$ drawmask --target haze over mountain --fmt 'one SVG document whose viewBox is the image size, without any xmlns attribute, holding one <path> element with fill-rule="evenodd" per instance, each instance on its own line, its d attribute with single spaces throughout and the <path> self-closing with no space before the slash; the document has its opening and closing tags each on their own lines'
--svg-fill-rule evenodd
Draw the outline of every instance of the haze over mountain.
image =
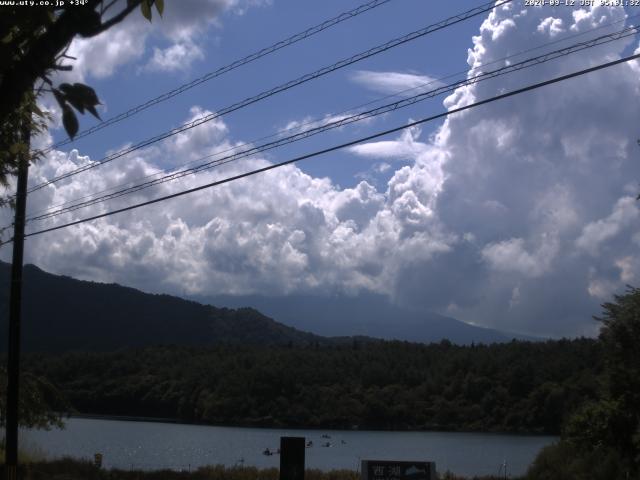
<svg viewBox="0 0 640 480">
<path fill-rule="evenodd" d="M 273 297 L 218 297 L 201 303 L 169 295 L 151 294 L 119 285 L 84 281 L 48 273 L 33 265 L 25 265 L 24 275 L 22 340 L 25 351 L 111 350 L 120 348 L 167 344 L 192 345 L 212 345 L 222 343 L 255 345 L 320 344 L 349 340 L 326 337 L 364 336 L 424 342 L 436 342 L 446 338 L 455 343 L 481 342 L 486 343 L 508 341 L 517 336 L 469 325 L 456 320 L 431 313 L 415 312 L 395 306 L 380 296 L 323 298 L 310 296 Z M 5 349 L 7 328 L 9 264 L 0 262 L 0 308 L 4 313 L 0 322 L 0 349 Z M 202 303 L 214 303 L 222 308 Z"/>
<path fill-rule="evenodd" d="M 199 301 L 230 308 L 238 308 L 250 306 L 289 326 L 323 336 L 346 336 L 361 335 L 378 338 L 402 340 L 425 343 L 438 342 L 445 338 L 457 344 L 505 342 L 513 339 L 538 340 L 533 337 L 470 325 L 450 317 L 431 312 L 414 310 L 393 304 L 385 296 L 368 293 L 355 296 L 339 296 L 325 297 L 309 295 L 294 295 L 279 297 L 269 297 L 257 295 L 235 296 L 194 297 Z"/>
</svg>

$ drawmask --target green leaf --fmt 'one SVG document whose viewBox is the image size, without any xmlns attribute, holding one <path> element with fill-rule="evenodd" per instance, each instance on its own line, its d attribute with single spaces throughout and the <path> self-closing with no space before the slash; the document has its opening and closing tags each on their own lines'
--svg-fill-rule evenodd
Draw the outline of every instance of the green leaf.
<svg viewBox="0 0 640 480">
<path fill-rule="evenodd" d="M 6 44 L 10 43 L 13 39 L 14 32 L 12 29 L 6 36 L 2 38 L 1 43 Z"/>
<path fill-rule="evenodd" d="M 150 22 L 151 22 L 152 18 L 152 12 L 150 6 L 149 0 L 143 0 L 141 3 L 141 11 L 144 17 Z"/>
<path fill-rule="evenodd" d="M 162 17 L 164 9 L 164 0 L 155 0 L 155 2 L 156 8 L 160 16 Z"/>
<path fill-rule="evenodd" d="M 85 106 L 101 104 L 94 89 L 84 84 L 80 83 L 74 83 L 72 87 L 76 95 L 81 98 Z"/>
<path fill-rule="evenodd" d="M 63 83 L 58 86 L 58 89 L 66 94 L 70 94 L 68 93 L 72 91 L 72 85 L 68 83 Z"/>
<path fill-rule="evenodd" d="M 77 110 L 82 114 L 84 114 L 84 111 L 85 107 L 77 97 L 66 95 L 66 100 Z"/>
<path fill-rule="evenodd" d="M 32 107 L 32 111 L 35 115 L 39 117 L 44 118 L 45 116 L 44 112 L 35 104 Z"/>
<path fill-rule="evenodd" d="M 59 91 L 63 92 L 63 96 L 65 103 L 68 102 L 81 113 L 84 114 L 84 103 L 79 97 L 74 86 L 67 83 L 59 84 Z"/>
<path fill-rule="evenodd" d="M 100 120 L 102 120 L 101 119 L 98 113 L 93 105 L 87 105 L 86 108 L 91 114 Z"/>
<path fill-rule="evenodd" d="M 100 102 L 93 88 L 81 83 L 75 83 L 71 85 L 67 83 L 63 83 L 58 87 L 64 95 L 64 100 L 69 103 L 78 111 L 82 114 L 84 114 L 85 110 L 89 110 L 94 116 L 99 117 L 94 107 L 100 103 Z"/>
<path fill-rule="evenodd" d="M 66 104 L 63 107 L 63 115 L 62 119 L 64 128 L 71 139 L 73 139 L 77 133 L 79 128 L 79 124 L 76 116 L 72 109 Z"/>
<path fill-rule="evenodd" d="M 66 102 L 65 95 L 59 90 L 55 88 L 52 91 L 57 102 L 62 109 L 64 109 Z"/>
<path fill-rule="evenodd" d="M 24 151 L 25 149 L 25 144 L 23 143 L 15 143 L 10 146 L 9 151 L 12 155 L 16 155 Z"/>
</svg>

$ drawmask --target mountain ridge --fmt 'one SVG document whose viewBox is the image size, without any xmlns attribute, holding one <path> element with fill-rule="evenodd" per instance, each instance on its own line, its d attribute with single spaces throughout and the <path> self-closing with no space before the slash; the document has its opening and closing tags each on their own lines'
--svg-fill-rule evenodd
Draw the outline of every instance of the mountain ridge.
<svg viewBox="0 0 640 480">
<path fill-rule="evenodd" d="M 24 351 L 103 351 L 131 347 L 163 345 L 208 346 L 219 344 L 265 345 L 321 345 L 361 341 L 374 341 L 375 337 L 425 343 L 438 342 L 444 339 L 460 344 L 503 342 L 522 337 L 469 325 L 454 319 L 430 313 L 408 311 L 383 300 L 379 296 L 326 298 L 301 295 L 268 299 L 260 296 L 195 298 L 187 299 L 166 294 L 149 293 L 114 283 L 102 283 L 75 279 L 67 276 L 51 274 L 29 263 L 24 268 L 22 342 Z M 0 319 L 0 351 L 6 350 L 10 265 L 0 261 L 0 309 L 4 314 Z M 212 306 L 212 302 L 226 305 L 222 307 Z"/>
<path fill-rule="evenodd" d="M 214 345 L 219 343 L 273 345 L 325 343 L 331 340 L 283 325 L 251 308 L 234 309 L 220 308 L 165 294 L 151 294 L 126 286 L 78 280 L 67 276 L 51 274 L 34 265 L 24 265 L 22 309 L 22 343 L 24 351 L 65 351 L 69 350 L 100 351 L 131 347 L 171 344 L 201 346 Z M 0 262 L 0 310 L 4 313 L 0 321 L 0 350 L 6 350 L 10 264 Z"/>
<path fill-rule="evenodd" d="M 513 339 L 531 341 L 545 340 L 536 337 L 492 329 L 468 324 L 459 320 L 428 311 L 414 310 L 394 304 L 382 295 L 370 294 L 362 294 L 355 296 L 339 296 L 323 297 L 311 295 L 292 295 L 284 297 L 268 297 L 257 295 L 233 296 L 227 295 L 191 297 L 198 301 L 233 308 L 249 305 L 289 326 L 323 336 L 339 336 L 362 335 L 377 338 L 424 343 L 438 342 L 445 339 L 457 344 L 509 342 Z"/>
</svg>

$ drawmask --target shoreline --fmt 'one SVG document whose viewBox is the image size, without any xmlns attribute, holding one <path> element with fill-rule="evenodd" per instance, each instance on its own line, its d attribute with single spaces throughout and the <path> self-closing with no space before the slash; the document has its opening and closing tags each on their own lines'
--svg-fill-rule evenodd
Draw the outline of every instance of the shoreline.
<svg viewBox="0 0 640 480">
<path fill-rule="evenodd" d="M 427 429 L 373 429 L 357 427 L 356 428 L 324 427 L 294 426 L 275 426 L 228 424 L 212 424 L 200 422 L 190 422 L 179 419 L 171 418 L 119 415 L 74 413 L 65 416 L 62 418 L 73 418 L 114 421 L 173 424 L 180 425 L 189 425 L 210 427 L 229 428 L 263 429 L 268 430 L 300 430 L 323 431 L 339 431 L 343 432 L 347 431 L 358 432 L 387 432 L 446 433 L 493 435 L 506 435 L 518 437 L 549 437 L 560 438 L 560 434 L 555 434 L 535 432 L 486 431 L 470 430 L 457 430 L 433 428 Z"/>
</svg>

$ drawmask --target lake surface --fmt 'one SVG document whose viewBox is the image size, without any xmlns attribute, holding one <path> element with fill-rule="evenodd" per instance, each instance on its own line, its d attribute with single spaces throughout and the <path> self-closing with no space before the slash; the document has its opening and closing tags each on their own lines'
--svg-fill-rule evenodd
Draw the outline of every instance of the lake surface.
<svg viewBox="0 0 640 480">
<path fill-rule="evenodd" d="M 95 453 L 103 453 L 103 466 L 110 468 L 154 470 L 165 468 L 191 470 L 203 465 L 220 464 L 231 466 L 240 464 L 259 467 L 279 467 L 279 455 L 266 456 L 261 453 L 266 449 L 277 450 L 280 436 L 302 436 L 313 442 L 313 448 L 306 448 L 306 467 L 326 470 L 346 468 L 358 471 L 361 459 L 435 461 L 438 472 L 449 470 L 460 475 L 480 475 L 497 474 L 501 464 L 506 460 L 509 475 L 523 474 L 541 448 L 554 442 L 557 437 L 467 433 L 308 430 L 222 427 L 161 423 L 71 418 L 67 420 L 65 430 L 39 431 L 32 430 L 20 432 L 21 447 L 34 449 L 50 458 L 65 456 L 92 459 Z M 331 441 L 331 447 L 320 446 Z"/>
</svg>

